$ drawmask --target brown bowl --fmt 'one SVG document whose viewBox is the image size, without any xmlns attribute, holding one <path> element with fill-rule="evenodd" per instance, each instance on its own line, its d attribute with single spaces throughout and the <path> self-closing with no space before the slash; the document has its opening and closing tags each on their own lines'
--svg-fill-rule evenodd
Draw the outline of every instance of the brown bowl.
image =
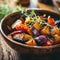
<svg viewBox="0 0 60 60">
<path fill-rule="evenodd" d="M 15 40 L 12 40 L 6 36 L 11 32 L 7 29 L 7 25 L 11 26 L 19 17 L 21 15 L 20 12 L 16 12 L 11 14 L 10 14 L 4 17 L 1 22 L 1 30 L 2 36 L 3 36 L 5 41 L 6 41 L 8 45 L 12 47 L 12 48 L 18 52 L 28 54 L 26 53 L 31 54 L 46 54 L 55 52 L 59 51 L 60 53 L 60 44 L 58 44 L 50 46 L 31 46 L 23 44 L 19 42 L 13 41 Z M 60 20 L 60 15 L 56 13 L 44 10 L 40 10 L 38 9 L 34 11 L 37 13 L 35 14 L 39 15 L 46 14 L 48 16 L 49 15 L 54 18 L 56 19 L 54 20 Z M 32 10 L 28 10 L 28 12 L 30 11 Z"/>
</svg>

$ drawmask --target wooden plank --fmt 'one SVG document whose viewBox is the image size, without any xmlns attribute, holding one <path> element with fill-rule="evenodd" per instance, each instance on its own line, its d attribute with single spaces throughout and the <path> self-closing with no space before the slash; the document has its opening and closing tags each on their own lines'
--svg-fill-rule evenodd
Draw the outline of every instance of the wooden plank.
<svg viewBox="0 0 60 60">
<path fill-rule="evenodd" d="M 0 38 L 1 36 L 0 41 L 0 60 L 19 60 L 18 57 L 18 53 L 9 46 L 8 45 L 5 41 L 1 35 L 0 33 Z"/>
<path fill-rule="evenodd" d="M 38 2 L 37 6 L 41 9 L 50 11 L 60 14 L 60 11 L 57 10 L 55 6 L 46 5 L 46 4 L 39 2 Z"/>
<path fill-rule="evenodd" d="M 53 8 L 55 7 L 47 5 L 39 2 L 38 5 L 38 7 L 42 9 L 51 11 L 55 9 Z"/>
</svg>

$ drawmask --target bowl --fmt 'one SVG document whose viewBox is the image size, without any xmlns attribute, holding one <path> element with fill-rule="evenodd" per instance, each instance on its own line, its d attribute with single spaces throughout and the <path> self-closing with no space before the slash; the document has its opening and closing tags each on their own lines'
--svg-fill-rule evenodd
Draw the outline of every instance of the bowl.
<svg viewBox="0 0 60 60">
<path fill-rule="evenodd" d="M 17 51 L 18 52 L 22 54 L 39 54 L 37 55 L 41 54 L 45 54 L 54 53 L 58 51 L 60 52 L 60 44 L 58 44 L 50 46 L 31 46 L 24 44 L 23 44 L 19 42 L 17 42 L 7 37 L 7 35 L 11 32 L 7 29 L 7 25 L 11 26 L 19 17 L 21 14 L 20 12 L 15 12 L 13 13 L 12 13 L 4 17 L 1 21 L 1 33 L 4 38 L 4 39 L 10 47 Z M 48 17 L 50 15 L 52 17 L 57 21 L 59 21 L 60 19 L 60 15 L 57 13 L 49 11 L 37 9 L 34 9 L 34 10 L 37 15 L 41 15 L 46 14 Z M 28 10 L 29 13 L 31 10 Z"/>
</svg>

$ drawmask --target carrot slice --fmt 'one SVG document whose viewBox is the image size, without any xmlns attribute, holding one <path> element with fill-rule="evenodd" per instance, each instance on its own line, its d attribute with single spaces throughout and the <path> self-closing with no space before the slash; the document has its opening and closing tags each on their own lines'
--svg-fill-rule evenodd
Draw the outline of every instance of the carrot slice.
<svg viewBox="0 0 60 60">
<path fill-rule="evenodd" d="M 55 26 L 55 23 L 54 19 L 49 16 L 48 17 L 48 23 L 53 26 Z"/>
<path fill-rule="evenodd" d="M 38 30 L 40 30 L 41 27 L 39 23 L 37 22 L 34 23 L 36 24 L 32 25 Z"/>
<path fill-rule="evenodd" d="M 50 30 L 48 26 L 45 26 L 41 31 L 42 34 L 50 34 Z"/>
</svg>

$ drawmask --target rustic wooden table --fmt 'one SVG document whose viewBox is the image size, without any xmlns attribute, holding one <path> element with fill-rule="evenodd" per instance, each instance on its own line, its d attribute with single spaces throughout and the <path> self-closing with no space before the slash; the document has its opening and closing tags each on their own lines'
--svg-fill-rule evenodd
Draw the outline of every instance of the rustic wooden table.
<svg viewBox="0 0 60 60">
<path fill-rule="evenodd" d="M 56 7 L 51 5 L 52 6 L 39 2 L 38 2 L 37 6 L 41 9 L 50 11 L 60 14 L 60 10 L 59 12 Z"/>
<path fill-rule="evenodd" d="M 8 45 L 5 41 L 0 32 L 0 60 L 60 60 L 60 52 L 57 53 L 57 52 L 53 54 L 49 55 L 42 55 L 38 56 L 30 55 L 22 55 L 14 50 L 9 46 Z M 36 4 L 38 5 L 38 7 L 43 9 L 46 10 L 54 11 L 54 7 L 53 6 L 49 6 L 41 3 Z M 11 4 L 13 4 L 12 2 Z M 35 7 L 37 7 L 36 5 Z M 56 10 L 55 12 L 57 12 Z M 30 6 L 30 8 L 31 8 L 31 7 Z"/>
<path fill-rule="evenodd" d="M 18 60 L 18 54 L 17 56 L 18 53 L 10 47 L 8 46 L 1 34 L 0 32 L 0 60 Z"/>
</svg>

